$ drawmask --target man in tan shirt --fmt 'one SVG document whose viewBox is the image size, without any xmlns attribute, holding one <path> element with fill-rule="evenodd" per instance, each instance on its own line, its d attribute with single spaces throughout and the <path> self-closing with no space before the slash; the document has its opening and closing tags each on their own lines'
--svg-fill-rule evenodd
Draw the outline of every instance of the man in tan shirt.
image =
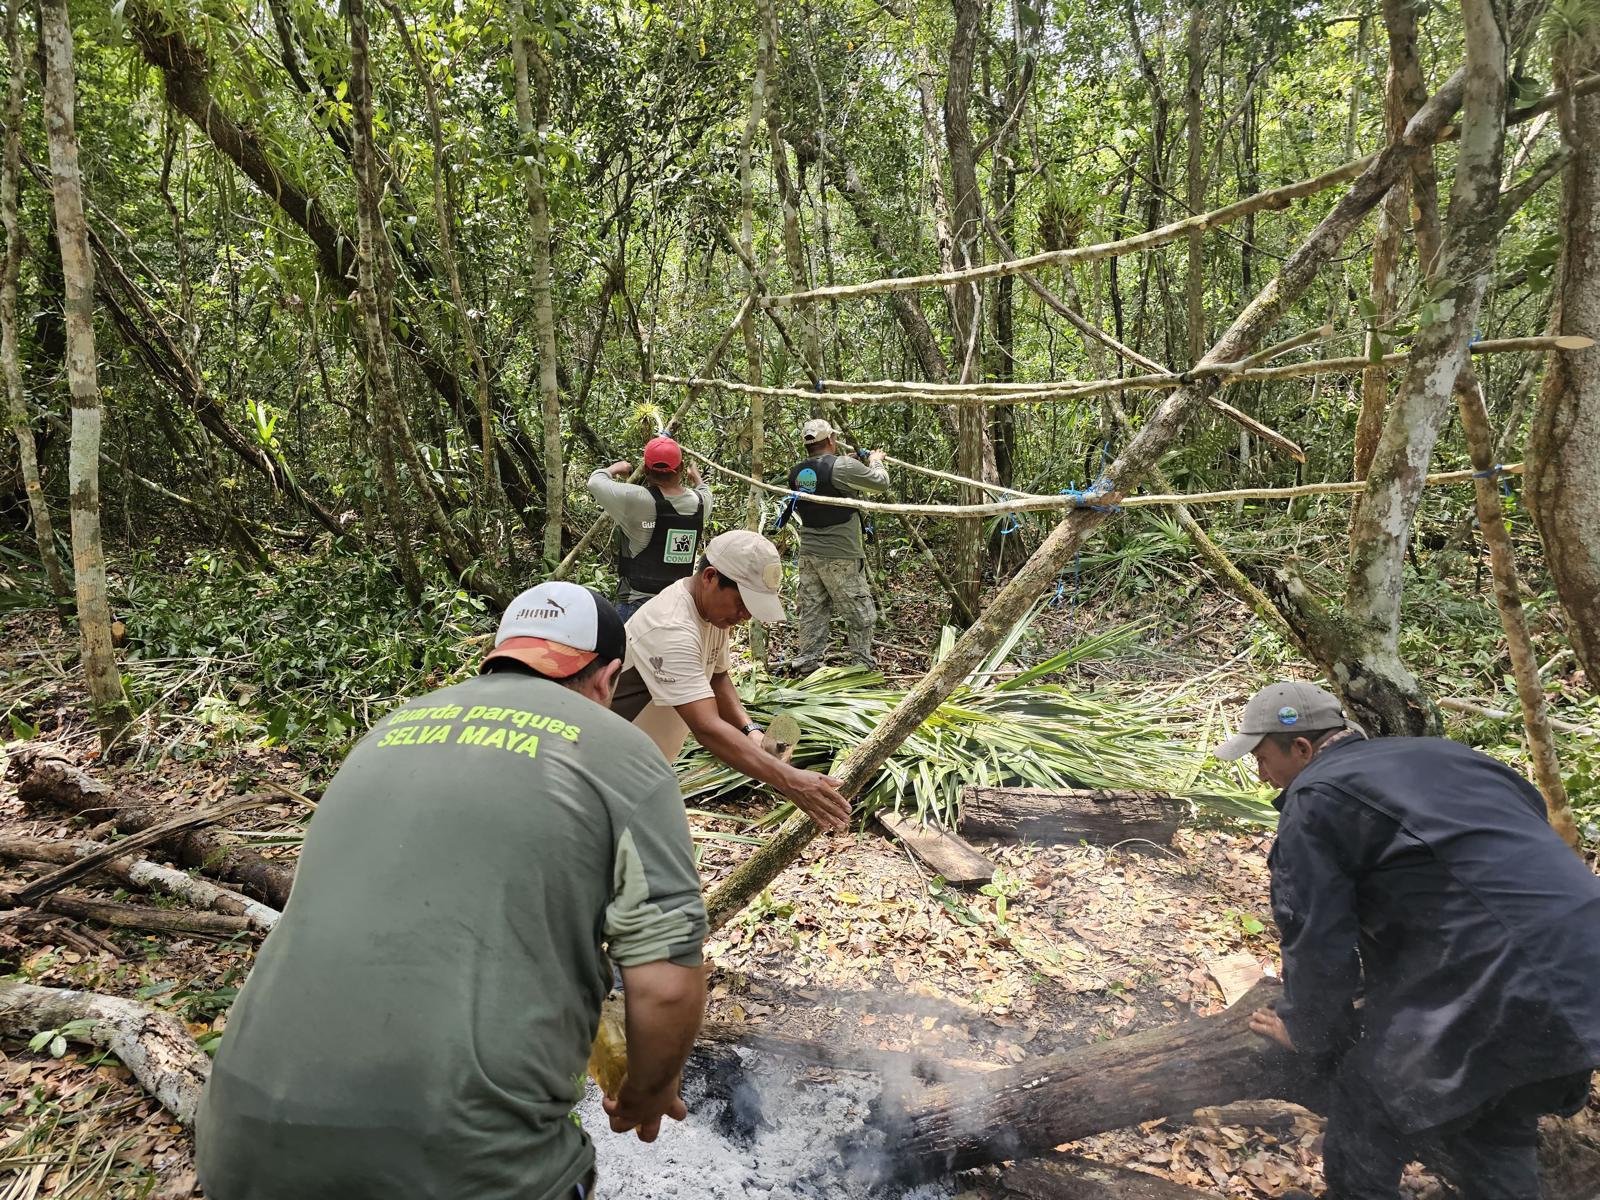
<svg viewBox="0 0 1600 1200">
<path fill-rule="evenodd" d="M 842 829 L 848 826 L 850 806 L 838 790 L 840 779 L 794 767 L 761 750 L 762 729 L 747 714 L 730 677 L 729 630 L 753 618 L 769 624 L 785 620 L 781 597 L 782 565 L 776 546 L 752 531 L 728 531 L 708 542 L 698 571 L 648 600 L 627 623 L 628 650 L 611 710 L 632 721 L 653 740 L 669 764 L 677 759 L 690 733 L 721 762 L 782 792 L 824 829 Z"/>
</svg>

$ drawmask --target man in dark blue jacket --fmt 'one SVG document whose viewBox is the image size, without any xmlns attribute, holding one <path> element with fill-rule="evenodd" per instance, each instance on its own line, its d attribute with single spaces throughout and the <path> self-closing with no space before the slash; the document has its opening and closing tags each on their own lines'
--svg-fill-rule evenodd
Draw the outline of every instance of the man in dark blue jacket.
<svg viewBox="0 0 1600 1200">
<path fill-rule="evenodd" d="M 1334 696 L 1307 683 L 1278 683 L 1259 692 L 1246 707 L 1239 733 L 1214 751 L 1223 760 L 1254 753 L 1262 779 L 1280 788 L 1278 835 L 1270 858 L 1273 908 L 1281 939 L 1285 996 L 1276 1009 L 1256 1012 L 1251 1028 L 1294 1050 L 1338 1064 L 1323 1153 L 1330 1200 L 1395 1200 L 1404 1165 L 1414 1159 L 1443 1167 L 1468 1200 L 1537 1200 L 1537 1118 L 1581 1108 L 1600 1057 L 1600 881 L 1551 829 L 1539 792 L 1495 759 L 1443 738 L 1367 738 L 1346 721 Z"/>
</svg>

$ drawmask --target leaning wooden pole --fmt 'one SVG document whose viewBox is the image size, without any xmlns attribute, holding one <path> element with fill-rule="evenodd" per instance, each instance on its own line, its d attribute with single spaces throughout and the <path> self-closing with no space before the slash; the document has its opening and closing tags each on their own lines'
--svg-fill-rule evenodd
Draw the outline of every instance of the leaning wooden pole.
<svg viewBox="0 0 1600 1200">
<path fill-rule="evenodd" d="M 1218 384 L 1214 378 L 1200 378 L 1168 395 L 1105 473 L 1106 486 L 1095 498 L 1099 507 L 1075 509 L 1062 520 L 941 662 L 922 678 L 838 770 L 845 795 L 855 797 L 894 751 L 953 692 L 1069 562 L 1083 542 L 1109 515 L 1110 507 L 1156 463 Z M 1207 353 L 1201 364 L 1236 361 L 1249 355 L 1286 310 L 1311 283 L 1365 215 L 1400 176 L 1419 147 L 1431 143 L 1461 101 L 1464 73 L 1455 73 L 1408 126 L 1404 137 L 1386 147 L 1285 263 L 1279 275 L 1257 295 Z M 795 860 L 820 829 L 801 814 L 785 823 L 769 842 L 738 867 L 707 897 L 711 929 L 720 928 Z"/>
<path fill-rule="evenodd" d="M 1456 397 L 1475 473 L 1475 498 L 1479 527 L 1489 554 L 1496 603 L 1506 639 L 1536 782 L 1544 798 L 1550 823 L 1568 845 L 1578 849 L 1579 836 L 1560 769 L 1545 690 L 1539 678 L 1539 662 L 1534 650 L 1522 602 L 1514 552 L 1499 492 L 1499 465 L 1493 461 L 1494 441 L 1479 380 L 1469 366 L 1456 380 Z"/>
</svg>

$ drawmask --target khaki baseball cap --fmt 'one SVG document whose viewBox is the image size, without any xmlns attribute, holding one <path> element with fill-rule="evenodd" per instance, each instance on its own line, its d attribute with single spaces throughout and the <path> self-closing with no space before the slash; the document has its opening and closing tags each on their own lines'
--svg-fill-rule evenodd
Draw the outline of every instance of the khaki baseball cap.
<svg viewBox="0 0 1600 1200">
<path fill-rule="evenodd" d="M 1212 750 L 1214 757 L 1224 761 L 1234 761 L 1253 751 L 1267 734 L 1281 732 L 1293 733 L 1352 727 L 1345 717 L 1338 698 L 1321 688 L 1305 682 L 1277 682 L 1261 689 L 1247 702 L 1235 734 Z"/>
<path fill-rule="evenodd" d="M 805 423 L 802 430 L 802 437 L 807 446 L 827 441 L 835 436 L 836 432 L 827 420 L 820 418 L 813 418 Z"/>
<path fill-rule="evenodd" d="M 745 606 L 753 618 L 767 624 L 783 623 L 786 619 L 780 592 L 783 577 L 781 557 L 775 545 L 757 532 L 735 529 L 716 536 L 705 546 L 704 559 L 721 574 L 736 583 Z"/>
</svg>

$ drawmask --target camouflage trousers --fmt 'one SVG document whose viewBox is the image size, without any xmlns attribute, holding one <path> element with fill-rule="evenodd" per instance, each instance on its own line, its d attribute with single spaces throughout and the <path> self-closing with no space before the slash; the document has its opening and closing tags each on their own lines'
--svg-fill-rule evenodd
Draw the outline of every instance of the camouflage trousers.
<svg viewBox="0 0 1600 1200">
<path fill-rule="evenodd" d="M 797 648 L 792 664 L 795 669 L 811 670 L 821 665 L 828 646 L 831 619 L 837 614 L 846 627 L 846 649 L 852 663 L 873 667 L 871 643 L 876 613 L 864 559 L 835 559 L 801 555 L 798 561 L 798 581 Z"/>
</svg>

